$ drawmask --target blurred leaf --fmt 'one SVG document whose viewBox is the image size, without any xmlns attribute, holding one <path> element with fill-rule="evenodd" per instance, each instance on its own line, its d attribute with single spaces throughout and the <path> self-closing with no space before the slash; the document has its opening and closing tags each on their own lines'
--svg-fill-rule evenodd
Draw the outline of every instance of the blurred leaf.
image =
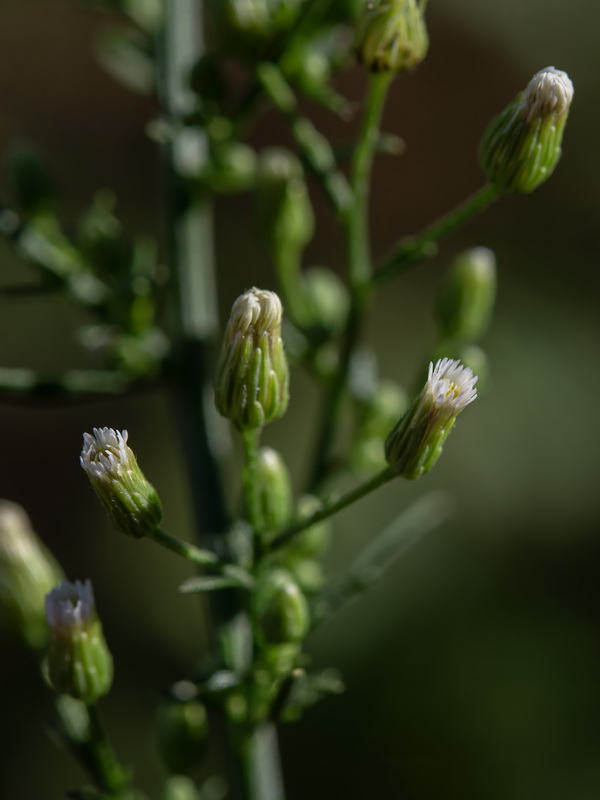
<svg viewBox="0 0 600 800">
<path fill-rule="evenodd" d="M 144 37 L 138 32 L 127 29 L 113 29 L 102 36 L 96 46 L 96 57 L 104 69 L 115 79 L 132 91 L 143 95 L 152 94 L 155 86 L 155 72 L 153 60 L 145 50 L 146 43 Z"/>
<path fill-rule="evenodd" d="M 193 593 L 214 591 L 229 588 L 240 588 L 241 582 L 235 578 L 223 576 L 195 576 L 183 582 L 179 587 L 179 591 L 185 594 Z"/>
</svg>

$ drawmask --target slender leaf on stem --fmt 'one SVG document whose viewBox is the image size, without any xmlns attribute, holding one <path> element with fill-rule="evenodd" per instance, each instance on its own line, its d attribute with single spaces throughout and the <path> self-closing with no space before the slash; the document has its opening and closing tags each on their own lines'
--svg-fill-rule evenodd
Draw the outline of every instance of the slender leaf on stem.
<svg viewBox="0 0 600 800">
<path fill-rule="evenodd" d="M 316 602 L 313 613 L 313 627 L 353 601 L 380 580 L 389 568 L 425 535 L 445 522 L 450 516 L 453 510 L 453 502 L 450 496 L 444 493 L 437 492 L 426 495 L 418 500 L 375 537 L 342 576 L 333 582 L 321 595 Z"/>
</svg>

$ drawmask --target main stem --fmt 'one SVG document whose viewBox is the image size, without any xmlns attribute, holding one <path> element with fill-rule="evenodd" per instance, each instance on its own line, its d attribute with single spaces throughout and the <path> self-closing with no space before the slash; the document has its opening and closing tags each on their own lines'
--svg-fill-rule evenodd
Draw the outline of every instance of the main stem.
<svg viewBox="0 0 600 800">
<path fill-rule="evenodd" d="M 220 474 L 220 458 L 215 444 L 221 420 L 216 416 L 212 402 L 213 351 L 218 330 L 211 211 L 208 201 L 192 206 L 182 190 L 181 177 L 197 170 L 206 156 L 206 142 L 202 132 L 184 127 L 181 121 L 193 107 L 193 98 L 185 87 L 191 69 L 203 53 L 201 3 L 197 0 L 166 0 L 163 35 L 160 48 L 159 93 L 164 112 L 170 119 L 177 134 L 165 148 L 165 176 L 167 188 L 166 231 L 170 265 L 177 282 L 181 345 L 178 369 L 179 418 L 195 515 L 197 534 L 212 549 L 223 552 L 224 537 L 229 521 Z M 226 748 L 233 795 L 241 800 L 281 800 L 278 756 L 274 734 L 259 748 L 250 748 L 251 758 L 244 757 L 235 746 L 231 733 L 220 743 Z M 235 625 L 236 618 L 247 613 L 239 591 L 212 593 L 210 609 L 213 648 L 217 648 L 224 632 Z M 248 773 L 260 774 L 260 781 L 250 781 Z M 239 640 L 238 647 L 242 651 L 245 644 Z M 252 789 L 258 785 L 260 794 Z"/>
<path fill-rule="evenodd" d="M 369 187 L 372 164 L 378 143 L 381 118 L 393 73 L 382 73 L 371 76 L 365 112 L 351 166 L 351 184 L 353 203 L 350 211 L 345 220 L 347 230 L 348 270 L 351 303 L 340 349 L 338 368 L 330 387 L 323 416 L 310 483 L 310 491 L 317 492 L 329 472 L 329 461 L 347 385 L 351 359 L 359 339 L 364 315 L 371 293 L 372 263 L 369 236 Z"/>
</svg>

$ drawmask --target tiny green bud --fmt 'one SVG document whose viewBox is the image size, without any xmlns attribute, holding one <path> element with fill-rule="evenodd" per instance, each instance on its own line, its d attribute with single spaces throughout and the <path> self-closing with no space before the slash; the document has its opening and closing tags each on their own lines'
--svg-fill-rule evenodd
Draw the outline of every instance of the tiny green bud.
<svg viewBox="0 0 600 800">
<path fill-rule="evenodd" d="M 272 448 L 264 447 L 259 450 L 257 469 L 258 475 L 257 480 L 259 487 L 262 524 L 258 527 L 265 532 L 278 532 L 289 522 L 292 511 L 292 493 L 291 482 L 288 469 L 280 454 Z"/>
<path fill-rule="evenodd" d="M 436 316 L 442 340 L 469 342 L 479 339 L 486 331 L 491 318 L 496 290 L 496 271 L 494 252 L 486 248 L 480 247 L 463 252 L 455 258 L 440 288 L 436 305 Z"/>
<path fill-rule="evenodd" d="M 574 92 L 572 83 L 566 73 L 550 66 L 535 74 L 524 91 L 518 95 L 512 103 L 491 122 L 483 136 L 479 155 L 481 165 L 491 184 L 502 192 L 529 193 L 550 177 L 560 157 L 563 134 Z"/>
<path fill-rule="evenodd" d="M 159 710 L 157 724 L 158 741 L 162 757 L 171 773 L 182 773 L 198 763 L 203 751 L 207 747 L 208 731 L 208 715 L 205 707 L 201 702 L 192 701 L 185 703 L 169 703 L 162 706 Z"/>
<path fill-rule="evenodd" d="M 84 442 L 80 459 L 81 466 L 87 474 L 93 489 L 102 503 L 114 528 L 135 538 L 141 538 L 154 532 L 162 520 L 162 508 L 157 492 L 144 476 L 131 449 L 127 443 L 128 431 L 120 432 L 107 427 L 93 430 L 93 434 L 83 433 Z"/>
<path fill-rule="evenodd" d="M 52 556 L 37 537 L 24 510 L 17 504 L 2 499 L 0 503 L 0 623 L 24 641 L 30 648 L 42 648 L 47 640 L 47 628 L 45 623 L 44 606 L 45 595 L 63 578 L 62 571 Z"/>
<path fill-rule="evenodd" d="M 200 796 L 193 780 L 184 775 L 171 775 L 165 782 L 163 792 L 161 796 L 161 800 L 200 800 Z"/>
<path fill-rule="evenodd" d="M 404 72 L 412 70 L 425 58 L 428 48 L 428 35 L 424 20 L 424 3 L 417 0 L 385 0 L 381 4 L 365 11 L 356 24 L 354 41 L 355 51 L 360 62 L 372 72 Z"/>
<path fill-rule="evenodd" d="M 255 602 L 256 633 L 260 643 L 265 646 L 299 643 L 307 634 L 309 627 L 309 613 L 306 601 L 296 582 L 287 570 L 279 568 L 272 568 L 265 572 L 259 582 L 254 596 Z"/>
<path fill-rule="evenodd" d="M 430 362 L 427 382 L 421 392 L 389 435 L 385 443 L 385 453 L 387 461 L 396 474 L 408 479 L 415 479 L 429 472 L 441 454 L 444 443 L 459 413 L 477 397 L 475 386 L 477 379 L 470 369 L 461 365 L 459 361 L 445 358 L 437 362 L 435 366 Z"/>
<path fill-rule="evenodd" d="M 49 681 L 56 692 L 67 694 L 88 704 L 92 703 L 108 692 L 112 684 L 113 672 L 112 658 L 103 636 L 101 623 L 97 617 L 91 581 L 63 581 L 46 596 L 46 620 L 51 634 L 51 644 L 47 664 Z"/>
<path fill-rule="evenodd" d="M 192 186 L 197 185 L 202 189 L 207 188 L 217 193 L 226 194 L 244 191 L 253 186 L 256 178 L 256 156 L 253 148 L 241 142 L 225 142 L 214 148 L 214 157 L 197 176 L 192 179 Z"/>
<path fill-rule="evenodd" d="M 276 256 L 283 249 L 288 248 L 294 251 L 302 250 L 311 239 L 314 231 L 314 217 L 301 164 L 293 154 L 281 148 L 272 147 L 262 152 L 260 158 L 257 200 L 258 223 L 265 242 L 272 254 Z"/>
<path fill-rule="evenodd" d="M 335 273 L 328 269 L 316 267 L 312 267 L 304 273 L 303 280 L 306 297 L 307 318 L 311 334 L 319 341 L 325 340 L 340 332 L 345 324 L 350 303 L 348 291 L 345 285 Z"/>
<path fill-rule="evenodd" d="M 215 404 L 221 414 L 235 423 L 240 429 L 259 428 L 271 421 L 279 418 L 286 412 L 288 400 L 289 372 L 281 335 L 282 309 L 281 301 L 274 292 L 252 288 L 239 297 L 234 303 L 226 329 L 218 365 L 215 389 Z"/>
</svg>

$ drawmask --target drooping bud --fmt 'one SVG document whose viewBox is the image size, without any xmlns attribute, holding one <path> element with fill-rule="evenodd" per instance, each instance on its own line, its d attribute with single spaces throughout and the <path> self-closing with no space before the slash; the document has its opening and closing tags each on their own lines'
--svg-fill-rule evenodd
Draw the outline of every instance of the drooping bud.
<svg viewBox="0 0 600 800">
<path fill-rule="evenodd" d="M 566 72 L 548 66 L 535 74 L 524 91 L 517 96 L 513 102 L 490 123 L 483 137 L 480 149 L 480 163 L 490 183 L 500 191 L 507 193 L 529 193 L 550 177 L 560 157 L 563 134 L 574 92 L 573 85 Z"/>
<path fill-rule="evenodd" d="M 257 482 L 259 487 L 261 523 L 257 528 L 268 533 L 281 531 L 289 521 L 292 513 L 292 492 L 290 476 L 287 467 L 280 454 L 272 448 L 264 447 L 258 452 L 257 475 Z"/>
<path fill-rule="evenodd" d="M 51 634 L 51 645 L 47 662 L 48 678 L 56 692 L 67 694 L 88 704 L 92 703 L 108 692 L 112 684 L 113 672 L 112 658 L 105 641 L 97 614 L 91 581 L 63 581 L 46 596 L 46 620 Z"/>
<path fill-rule="evenodd" d="M 305 598 L 291 575 L 287 570 L 279 568 L 271 568 L 262 575 L 255 593 L 255 604 L 256 634 L 262 646 L 291 644 L 300 642 L 308 633 L 309 625 L 309 612 Z"/>
<path fill-rule="evenodd" d="M 208 715 L 205 707 L 199 700 L 183 703 L 174 702 L 166 704 L 159 709 L 157 727 L 159 747 L 163 758 L 170 772 L 175 773 L 182 773 L 198 763 L 203 751 L 207 745 L 208 729 Z"/>
<path fill-rule="evenodd" d="M 278 296 L 273 292 L 252 288 L 239 297 L 234 303 L 226 329 L 218 366 L 215 390 L 215 404 L 221 414 L 242 429 L 260 428 L 265 424 L 282 416 L 286 412 L 288 401 L 289 372 L 281 335 L 281 326 L 283 310 Z"/>
<path fill-rule="evenodd" d="M 463 252 L 456 257 L 446 275 L 438 293 L 436 308 L 436 317 L 440 330 L 440 339 L 458 342 L 470 342 L 478 340 L 486 331 L 491 318 L 496 293 L 496 268 L 494 253 L 487 248 L 479 247 Z"/>
<path fill-rule="evenodd" d="M 49 552 L 37 537 L 24 510 L 17 504 L 2 499 L 0 503 L 0 624 L 24 641 L 29 647 L 37 649 L 44 646 L 47 640 L 47 631 L 44 612 L 44 597 L 63 577 L 62 570 Z"/>
<path fill-rule="evenodd" d="M 113 526 L 118 530 L 135 538 L 141 538 L 154 532 L 158 527 L 162 519 L 162 508 L 157 492 L 144 476 L 131 449 L 127 443 L 128 431 L 119 432 L 106 427 L 93 430 L 93 434 L 83 433 L 84 442 L 80 459 L 81 466 L 87 474 L 93 488 L 103 505 Z"/>
<path fill-rule="evenodd" d="M 385 0 L 378 5 L 365 11 L 356 24 L 354 41 L 355 51 L 360 62 L 372 72 L 406 72 L 417 66 L 426 56 L 429 44 L 427 31 L 424 20 L 424 2 L 417 0 Z"/>
<path fill-rule="evenodd" d="M 459 413 L 477 397 L 475 386 L 477 379 L 470 369 L 461 365 L 459 361 L 444 358 L 436 363 L 435 367 L 430 362 L 427 382 L 421 392 L 389 435 L 385 444 L 385 452 L 387 461 L 396 474 L 408 479 L 415 479 L 429 472 L 441 454 L 444 443 Z"/>
</svg>

